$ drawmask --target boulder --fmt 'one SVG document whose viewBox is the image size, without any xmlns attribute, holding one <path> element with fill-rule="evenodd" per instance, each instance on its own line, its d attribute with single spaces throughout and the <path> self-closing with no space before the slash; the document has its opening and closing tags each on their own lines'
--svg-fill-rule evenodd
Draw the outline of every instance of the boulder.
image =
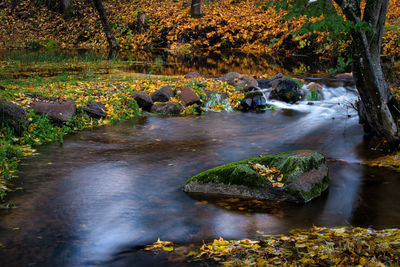
<svg viewBox="0 0 400 267">
<path fill-rule="evenodd" d="M 247 92 L 244 98 L 241 102 L 241 108 L 245 110 L 251 109 L 255 110 L 264 109 L 266 106 L 267 105 L 266 100 L 262 92 L 258 91 Z"/>
<path fill-rule="evenodd" d="M 179 115 L 183 110 L 182 104 L 170 102 L 168 103 L 161 103 L 153 105 L 151 109 L 151 112 L 155 113 L 159 113 L 169 115 Z"/>
<path fill-rule="evenodd" d="M 153 104 L 152 98 L 146 93 L 142 91 L 136 91 L 135 93 L 134 91 L 133 97 L 137 103 L 139 107 L 146 111 L 150 111 L 151 108 Z"/>
<path fill-rule="evenodd" d="M 277 83 L 284 78 L 282 73 L 279 73 L 269 79 L 261 79 L 257 80 L 259 88 L 267 88 L 276 87 Z"/>
<path fill-rule="evenodd" d="M 107 111 L 106 107 L 103 103 L 99 102 L 96 102 L 87 104 L 84 109 L 89 115 L 90 116 L 96 118 L 103 118 L 107 116 L 106 110 Z"/>
<path fill-rule="evenodd" d="M 294 103 L 300 100 L 303 96 L 301 91 L 300 91 L 296 82 L 290 79 L 283 79 L 278 81 L 276 85 L 271 92 L 269 96 L 270 99 L 275 99 L 283 101 L 289 103 Z"/>
<path fill-rule="evenodd" d="M 257 80 L 252 77 L 248 75 L 242 75 L 236 80 L 235 81 L 235 87 L 240 88 L 238 89 L 248 90 L 249 87 L 258 87 L 258 83 Z"/>
<path fill-rule="evenodd" d="M 192 71 L 190 72 L 186 74 L 185 74 L 184 78 L 186 79 L 190 79 L 200 77 L 201 77 L 203 76 L 198 73 L 194 71 Z"/>
<path fill-rule="evenodd" d="M 22 135 L 28 124 L 28 120 L 26 112 L 23 108 L 11 102 L 0 99 L 0 126 L 3 124 L 8 126 L 13 130 L 15 135 L 20 136 Z"/>
<path fill-rule="evenodd" d="M 304 203 L 308 202 L 319 195 L 328 188 L 329 180 L 329 173 L 326 159 L 322 153 L 311 150 L 301 150 L 267 155 L 251 158 L 235 162 L 211 169 L 201 173 L 189 179 L 183 189 L 185 192 L 192 193 L 213 194 L 255 199 Z"/>
<path fill-rule="evenodd" d="M 191 105 L 194 104 L 199 104 L 201 103 L 200 99 L 191 88 L 187 87 L 177 87 L 175 91 L 177 96 L 178 94 L 181 101 L 182 101 L 185 106 Z"/>
<path fill-rule="evenodd" d="M 55 122 L 66 122 L 70 120 L 75 114 L 76 110 L 76 106 L 74 102 L 70 99 L 58 98 L 50 98 L 42 97 L 37 99 L 31 104 L 31 108 L 33 109 L 35 113 L 40 115 L 42 114 L 46 114 Z"/>
<path fill-rule="evenodd" d="M 151 96 L 152 101 L 155 102 L 167 102 L 169 101 L 172 96 L 173 98 L 173 92 L 171 87 L 169 86 L 165 86 L 160 89 L 154 92 Z"/>
<path fill-rule="evenodd" d="M 228 84 L 233 85 L 235 84 L 235 80 L 241 77 L 242 75 L 240 73 L 234 72 L 230 72 L 226 74 L 225 75 L 218 78 L 219 80 L 226 81 Z"/>
<path fill-rule="evenodd" d="M 318 92 L 319 93 L 321 93 L 323 89 L 323 88 L 320 84 L 313 82 L 310 83 L 306 86 L 308 90 L 314 90 Z"/>
</svg>

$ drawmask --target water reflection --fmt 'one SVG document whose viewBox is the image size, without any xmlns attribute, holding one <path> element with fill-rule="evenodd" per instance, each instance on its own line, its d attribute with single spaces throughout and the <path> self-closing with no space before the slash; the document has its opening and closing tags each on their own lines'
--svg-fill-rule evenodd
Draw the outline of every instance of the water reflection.
<svg viewBox="0 0 400 267">
<path fill-rule="evenodd" d="M 316 105 L 307 112 L 278 110 L 261 113 L 209 113 L 204 116 L 188 118 L 170 117 L 166 118 L 150 117 L 109 127 L 100 128 L 67 137 L 63 146 L 51 144 L 39 148 L 40 155 L 27 159 L 21 169 L 24 190 L 11 195 L 10 200 L 18 205 L 18 209 L 0 212 L 0 241 L 4 246 L 0 251 L 0 260 L 10 266 L 71 266 L 94 265 L 128 266 L 153 264 L 162 259 L 135 253 L 131 248 L 154 242 L 158 238 L 182 243 L 199 242 L 221 236 L 225 238 L 259 237 L 263 234 L 283 233 L 298 227 L 351 225 L 372 226 L 378 228 L 398 226 L 400 222 L 400 207 L 394 204 L 400 184 L 398 173 L 358 165 L 359 160 L 374 153 L 369 150 L 365 151 L 361 128 L 357 124 L 357 117 L 347 117 L 342 109 L 325 109 L 332 111 L 326 114 Z M 208 198 L 201 196 L 189 196 L 180 190 L 188 178 L 211 167 L 263 153 L 270 153 L 303 148 L 320 149 L 330 158 L 329 164 L 331 176 L 330 190 L 321 197 L 305 205 L 262 202 L 259 206 L 246 202 Z"/>
</svg>

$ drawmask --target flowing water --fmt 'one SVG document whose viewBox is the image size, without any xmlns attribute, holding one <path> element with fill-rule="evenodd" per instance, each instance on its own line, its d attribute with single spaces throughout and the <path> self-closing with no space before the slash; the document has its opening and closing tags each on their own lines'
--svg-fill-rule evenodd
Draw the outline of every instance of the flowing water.
<svg viewBox="0 0 400 267">
<path fill-rule="evenodd" d="M 396 201 L 400 187 L 400 175 L 394 171 L 368 167 L 359 163 L 364 159 L 378 156 L 379 152 L 368 149 L 355 112 L 349 105 L 357 98 L 354 88 L 324 88 L 324 100 L 290 105 L 275 101 L 269 103 L 284 109 L 256 113 L 228 112 L 219 113 L 209 112 L 199 117 L 146 117 L 112 126 L 98 128 L 67 137 L 63 145 L 54 143 L 38 147 L 39 154 L 22 161 L 19 174 L 22 190 L 10 195 L 9 201 L 15 203 L 17 208 L 0 212 L 0 266 L 153 266 L 174 264 L 150 253 L 139 252 L 135 249 L 159 239 L 181 243 L 199 242 L 221 236 L 225 238 L 256 238 L 264 234 L 286 233 L 293 228 L 319 226 L 345 226 L 349 225 L 379 228 L 400 227 L 400 206 Z M 200 172 L 222 164 L 261 154 L 286 151 L 295 149 L 318 149 L 325 153 L 329 160 L 331 182 L 329 190 L 320 197 L 306 204 L 258 203 L 186 195 L 181 189 L 187 179 Z"/>
</svg>

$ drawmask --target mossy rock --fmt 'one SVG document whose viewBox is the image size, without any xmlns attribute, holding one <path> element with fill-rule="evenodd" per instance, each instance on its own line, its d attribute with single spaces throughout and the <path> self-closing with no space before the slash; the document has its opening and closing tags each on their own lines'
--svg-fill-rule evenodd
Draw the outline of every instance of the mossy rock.
<svg viewBox="0 0 400 267">
<path fill-rule="evenodd" d="M 257 199 L 305 203 L 318 196 L 328 187 L 329 181 L 329 172 L 325 157 L 321 152 L 310 150 L 300 150 L 260 156 L 231 163 L 211 169 L 196 175 L 189 179 L 183 189 L 185 192 L 192 193 L 217 194 Z M 273 183 L 253 169 L 251 165 L 256 163 L 279 170 L 283 177 L 282 183 L 281 187 L 274 186 Z"/>
</svg>

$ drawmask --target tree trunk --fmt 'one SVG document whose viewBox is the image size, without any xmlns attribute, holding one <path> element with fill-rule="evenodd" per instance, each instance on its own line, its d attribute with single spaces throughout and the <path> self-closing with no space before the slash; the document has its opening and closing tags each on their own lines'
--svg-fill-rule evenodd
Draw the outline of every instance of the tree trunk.
<svg viewBox="0 0 400 267">
<path fill-rule="evenodd" d="M 192 17 L 201 17 L 203 15 L 201 9 L 201 0 L 192 0 L 190 13 Z"/>
<path fill-rule="evenodd" d="M 148 26 L 146 20 L 147 13 L 145 12 L 139 12 L 137 16 L 137 32 L 142 33 L 143 33 L 147 30 Z"/>
<path fill-rule="evenodd" d="M 70 4 L 71 0 L 61 0 L 61 4 L 62 12 L 65 13 L 68 9 L 70 6 Z"/>
<path fill-rule="evenodd" d="M 109 44 L 109 53 L 108 58 L 111 59 L 115 58 L 118 52 L 119 48 L 119 47 L 114 36 L 111 28 L 108 22 L 103 5 L 102 4 L 101 0 L 94 0 L 93 2 L 98 13 L 102 24 L 105 35 Z"/>
<path fill-rule="evenodd" d="M 366 125 L 365 129 L 378 136 L 386 138 L 389 143 L 399 143 L 400 139 L 398 129 L 397 120 L 400 115 L 397 104 L 387 83 L 383 74 L 380 61 L 382 38 L 388 4 L 389 0 L 368 0 L 364 11 L 363 20 L 361 20 L 361 10 L 358 0 L 345 0 L 338 1 L 347 19 L 355 23 L 365 22 L 372 26 L 372 30 L 367 32 L 359 30 L 353 29 L 351 33 L 352 37 L 353 63 L 353 72 L 357 87 L 361 100 L 359 111 L 365 111 L 360 115 L 364 120 Z"/>
</svg>

